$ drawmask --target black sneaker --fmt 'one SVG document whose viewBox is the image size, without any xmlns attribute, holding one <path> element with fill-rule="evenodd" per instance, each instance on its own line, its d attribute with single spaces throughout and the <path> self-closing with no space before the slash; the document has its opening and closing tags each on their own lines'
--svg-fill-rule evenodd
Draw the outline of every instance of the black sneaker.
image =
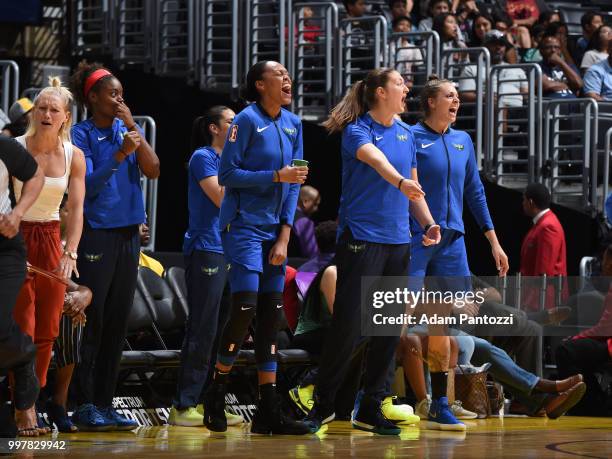
<svg viewBox="0 0 612 459">
<path fill-rule="evenodd" d="M 381 401 L 364 395 L 357 411 L 354 415 L 352 422 L 354 428 L 383 435 L 399 435 L 401 431 L 393 422 L 389 420 L 381 413 Z"/>
<path fill-rule="evenodd" d="M 225 403 L 226 385 L 218 384 L 213 383 L 205 394 L 204 403 L 204 410 L 203 423 L 210 431 L 217 432 L 225 432 L 227 429 L 227 422 L 225 414 Z"/>
<path fill-rule="evenodd" d="M 261 434 L 290 435 L 303 435 L 311 433 L 310 427 L 303 422 L 294 420 L 284 415 L 281 411 L 279 398 L 275 391 L 269 391 L 267 395 L 263 394 L 258 403 L 257 409 L 251 425 L 251 433 Z"/>
<path fill-rule="evenodd" d="M 303 422 L 309 426 L 311 433 L 316 433 L 325 424 L 332 422 L 335 418 L 334 405 L 330 403 L 325 403 L 315 394 L 315 403 Z"/>
</svg>

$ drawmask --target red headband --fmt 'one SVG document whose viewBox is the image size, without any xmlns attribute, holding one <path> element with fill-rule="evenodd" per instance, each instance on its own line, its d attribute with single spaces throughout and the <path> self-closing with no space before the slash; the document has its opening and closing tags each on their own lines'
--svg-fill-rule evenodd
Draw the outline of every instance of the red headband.
<svg viewBox="0 0 612 459">
<path fill-rule="evenodd" d="M 108 75 L 113 75 L 108 70 L 104 69 L 98 69 L 91 73 L 87 78 L 84 85 L 84 97 L 87 98 L 88 94 L 93 86 L 102 78 Z"/>
</svg>

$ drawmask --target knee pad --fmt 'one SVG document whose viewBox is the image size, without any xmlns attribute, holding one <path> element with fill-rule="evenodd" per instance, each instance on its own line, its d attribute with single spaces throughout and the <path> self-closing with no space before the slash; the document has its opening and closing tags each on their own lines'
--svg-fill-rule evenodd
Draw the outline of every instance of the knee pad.
<svg viewBox="0 0 612 459">
<path fill-rule="evenodd" d="M 283 306 L 282 292 L 271 292 L 259 295 L 257 311 L 257 323 L 255 341 L 256 358 L 259 363 L 276 361 L 276 346 L 278 330 L 286 323 Z"/>
<path fill-rule="evenodd" d="M 218 351 L 219 355 L 236 355 L 240 349 L 250 324 L 256 313 L 257 305 L 257 292 L 239 292 L 232 295 L 232 308 L 230 317 L 225 327 Z"/>
</svg>

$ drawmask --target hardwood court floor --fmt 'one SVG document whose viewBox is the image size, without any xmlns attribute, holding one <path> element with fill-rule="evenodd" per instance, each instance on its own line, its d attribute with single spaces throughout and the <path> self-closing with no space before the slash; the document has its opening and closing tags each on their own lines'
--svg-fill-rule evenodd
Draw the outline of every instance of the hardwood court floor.
<svg viewBox="0 0 612 459">
<path fill-rule="evenodd" d="M 76 435 L 60 435 L 52 439 L 66 440 L 66 451 L 18 453 L 20 457 L 125 457 L 133 459 L 162 457 L 255 458 L 293 457 L 301 459 L 337 457 L 342 458 L 380 458 L 411 457 L 427 459 L 442 458 L 494 458 L 498 457 L 521 458 L 612 458 L 612 418 L 565 417 L 554 421 L 541 418 L 511 418 L 468 421 L 468 433 L 461 433 L 420 430 L 416 427 L 405 427 L 399 437 L 378 436 L 352 429 L 348 422 L 333 422 L 324 434 L 301 437 L 251 435 L 246 427 L 231 427 L 225 434 L 211 434 L 205 428 L 155 427 L 143 428 L 127 433 L 84 433 Z"/>
</svg>

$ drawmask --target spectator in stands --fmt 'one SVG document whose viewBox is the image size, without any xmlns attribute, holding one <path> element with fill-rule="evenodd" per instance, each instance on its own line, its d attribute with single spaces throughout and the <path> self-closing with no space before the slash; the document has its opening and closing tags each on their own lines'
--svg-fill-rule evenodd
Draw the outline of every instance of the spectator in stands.
<svg viewBox="0 0 612 459">
<path fill-rule="evenodd" d="M 599 101 L 612 101 L 612 40 L 610 40 L 608 44 L 608 58 L 592 65 L 585 75 L 584 80 L 584 95 Z"/>
<path fill-rule="evenodd" d="M 427 11 L 427 16 L 419 22 L 418 27 L 418 31 L 421 32 L 431 31 L 433 27 L 433 21 L 436 16 L 446 13 L 450 13 L 451 9 L 451 5 L 450 0 L 429 0 Z"/>
<path fill-rule="evenodd" d="M 469 47 L 479 47 L 484 46 L 484 40 L 486 33 L 494 29 L 493 25 L 495 21 L 491 15 L 485 12 L 475 15 L 472 25 L 472 30 L 471 28 Z M 511 33 L 504 33 L 505 39 L 511 46 L 507 47 L 504 60 L 509 63 L 516 63 L 518 59 L 516 50 L 513 44 L 514 42 Z"/>
<path fill-rule="evenodd" d="M 14 376 L 13 399 L 15 410 L 15 422 L 18 434 L 24 436 L 37 436 L 46 432 L 37 428 L 37 416 L 34 405 L 38 397 L 40 387 L 34 369 L 36 357 L 36 348 L 30 336 L 21 331 L 13 317 L 13 310 L 20 289 L 25 279 L 26 269 L 26 259 L 25 246 L 19 230 L 22 217 L 35 202 L 43 186 L 45 180 L 44 171 L 26 150 L 18 142 L 0 135 L 0 162 L 1 168 L 0 177 L 0 370 L 12 370 Z M 21 195 L 13 209 L 9 189 L 9 176 L 16 177 L 24 183 Z"/>
<path fill-rule="evenodd" d="M 587 49 L 591 39 L 596 30 L 600 28 L 604 24 L 602 15 L 600 13 L 593 11 L 587 11 L 581 18 L 582 36 L 577 40 L 576 45 L 575 62 L 580 63 Z"/>
<path fill-rule="evenodd" d="M 418 66 L 423 64 L 423 57 L 420 49 L 414 45 L 404 36 L 396 40 L 392 40 L 389 47 L 390 53 L 390 60 L 391 66 L 395 68 L 402 76 L 406 85 L 410 88 L 413 84 L 413 66 Z M 400 17 L 393 20 L 393 32 L 398 33 L 403 33 L 410 32 L 411 28 L 411 23 L 409 17 Z"/>
<path fill-rule="evenodd" d="M 587 390 L 584 399 L 570 413 L 574 415 L 587 416 L 608 416 L 607 407 L 608 397 L 602 388 L 597 373 L 603 373 L 605 367 L 612 363 L 612 283 L 605 299 L 605 306 L 600 319 L 596 325 L 563 342 L 556 350 L 556 362 L 560 377 L 577 372 L 583 373 L 587 386 Z M 612 244 L 605 249 L 602 264 L 602 276 L 612 276 Z"/>
<path fill-rule="evenodd" d="M 545 34 L 545 26 L 536 24 L 531 29 L 531 48 L 522 50 L 521 62 L 528 63 L 535 62 L 539 62 L 543 59 L 539 49 L 539 45 Z"/>
<path fill-rule="evenodd" d="M 540 13 L 538 20 L 534 25 L 538 25 L 546 28 L 549 24 L 557 22 L 562 22 L 559 10 L 547 10 L 549 11 L 544 11 Z"/>
<path fill-rule="evenodd" d="M 140 242 L 141 248 L 139 258 L 139 266 L 148 268 L 155 272 L 158 276 L 163 277 L 165 270 L 163 266 L 159 261 L 143 252 L 142 247 L 146 247 L 149 243 L 151 238 L 149 226 L 145 223 L 139 224 L 139 230 Z"/>
<path fill-rule="evenodd" d="M 224 196 L 224 188 L 218 183 L 218 169 L 227 134 L 235 116 L 232 110 L 224 106 L 214 106 L 194 121 L 191 140 L 193 153 L 189 161 L 188 174 L 188 190 L 189 226 L 185 234 L 183 248 L 186 269 L 185 276 L 189 312 L 181 354 L 181 361 L 176 390 L 168 421 L 170 425 L 189 426 L 203 426 L 203 412 L 202 399 L 210 380 L 216 359 L 218 338 L 227 320 L 229 308 L 222 300 L 227 274 L 227 263 L 224 257 L 219 226 L 219 209 Z M 229 425 L 240 423 L 244 420 L 226 411 L 226 418 Z"/>
<path fill-rule="evenodd" d="M 317 255 L 319 251 L 315 238 L 315 226 L 311 216 L 317 212 L 321 201 L 320 192 L 312 186 L 306 185 L 301 187 L 297 206 L 291 232 L 291 237 L 288 256 L 292 257 L 307 258 L 309 259 Z"/>
<path fill-rule="evenodd" d="M 81 107 L 87 107 L 90 118 L 72 127 L 72 140 L 85 153 L 86 167 L 86 195 L 84 213 L 83 235 L 79 247 L 77 264 L 80 274 L 80 282 L 92 290 L 94 296 L 86 313 L 88 324 L 84 331 L 80 362 L 75 369 L 75 390 L 77 407 L 71 419 L 81 431 L 105 429 L 131 430 L 138 426 L 136 422 L 119 415 L 112 407 L 127 326 L 127 320 L 132 306 L 136 285 L 140 247 L 139 225 L 145 221 L 145 211 L 140 183 L 141 172 L 149 179 L 158 178 L 160 169 L 159 158 L 148 143 L 125 102 L 122 84 L 111 72 L 99 65 L 81 62 L 73 77 L 73 93 Z"/>
<path fill-rule="evenodd" d="M 459 30 L 464 41 L 469 41 L 474 19 L 480 14 L 477 4 L 475 0 L 460 0 L 456 7 L 452 8 L 457 20 Z"/>
<path fill-rule="evenodd" d="M 11 105 L 8 115 L 10 122 L 3 127 L 3 134 L 14 138 L 22 136 L 25 134 L 29 123 L 29 115 L 33 107 L 32 101 L 28 98 L 25 97 L 18 100 Z"/>
<path fill-rule="evenodd" d="M 495 93 L 495 100 L 499 107 L 518 107 L 523 106 L 523 94 L 527 92 L 527 79 L 523 70 L 516 68 L 510 68 L 502 70 L 499 74 L 499 84 L 500 92 L 504 94 L 498 98 Z M 507 51 L 511 46 L 502 32 L 497 30 L 491 30 L 485 34 L 483 45 L 489 50 L 492 65 L 506 64 L 504 60 Z M 475 102 L 477 97 L 476 90 L 477 65 L 470 65 L 463 68 L 459 85 L 459 91 L 462 102 Z M 485 72 L 480 72 L 484 88 L 486 88 L 486 77 Z M 493 86 L 497 91 L 498 85 L 497 81 L 493 81 Z"/>
<path fill-rule="evenodd" d="M 408 18 L 410 23 L 410 28 L 407 30 L 408 32 L 413 30 L 413 25 L 417 23 L 416 20 L 416 16 L 413 10 L 414 3 L 413 0 L 389 0 L 388 4 L 389 6 L 390 15 L 387 19 L 389 24 L 393 24 L 397 20 L 400 18 Z M 393 29 L 396 27 L 392 25 Z"/>
<path fill-rule="evenodd" d="M 299 118 L 281 107 L 292 103 L 292 79 L 283 65 L 273 61 L 262 61 L 253 65 L 247 73 L 244 99 L 254 101 L 235 117 L 221 155 L 219 170 L 219 184 L 226 187 L 219 215 L 219 226 L 222 230 L 221 239 L 225 258 L 230 265 L 229 280 L 232 296 L 230 316 L 221 336 L 212 382 L 205 395 L 204 406 L 204 423 L 210 431 L 226 431 L 225 399 L 229 374 L 240 349 L 248 328 L 256 315 L 255 347 L 259 392 L 256 414 L 251 425 L 251 432 L 265 434 L 305 434 L 309 432 L 308 426 L 285 416 L 280 409 L 276 383 L 277 358 L 276 354 L 279 325 L 283 320 L 283 294 L 288 242 L 299 194 L 299 186 L 307 179 L 308 167 L 292 165 L 294 160 L 301 160 L 303 155 L 302 124 Z"/>
<path fill-rule="evenodd" d="M 368 9 L 367 0 L 342 0 L 348 18 L 359 18 L 363 17 L 366 13 Z"/>
<path fill-rule="evenodd" d="M 513 27 L 524 26 L 528 28 L 534 25 L 538 20 L 541 13 L 548 11 L 548 7 L 544 0 L 505 0 L 501 3 L 505 3 L 505 11 L 513 21 Z"/>
<path fill-rule="evenodd" d="M 609 44 L 612 40 L 612 27 L 605 25 L 599 28 L 592 36 L 587 49 L 581 62 L 580 67 L 583 72 L 586 72 L 592 65 L 607 59 L 609 56 L 608 52 Z"/>
<path fill-rule="evenodd" d="M 441 49 L 444 50 L 448 49 L 467 48 L 467 46 L 459 37 L 459 31 L 457 22 L 455 16 L 450 13 L 443 13 L 436 16 L 433 21 L 432 29 L 438 33 L 440 37 Z M 451 59 L 448 60 L 450 65 L 469 61 L 467 53 L 457 52 L 459 53 L 454 53 Z"/>
<path fill-rule="evenodd" d="M 555 214 L 550 210 L 551 197 L 549 191 L 543 184 L 534 183 L 527 186 L 524 193 L 522 204 L 524 213 L 533 220 L 533 226 L 523 240 L 521 249 L 520 270 L 522 276 L 541 276 L 545 274 L 550 277 L 560 275 L 567 278 L 566 246 L 564 230 Z M 522 303 L 528 309 L 534 311 L 539 309 L 539 287 L 524 288 L 524 299 Z M 550 309 L 555 306 L 554 290 L 552 286 L 547 291 L 545 308 Z"/>
<path fill-rule="evenodd" d="M 408 272 L 410 240 L 409 217 L 413 216 L 425 230 L 421 243 L 428 245 L 435 244 L 440 240 L 439 228 L 431 218 L 416 176 L 416 162 L 414 141 L 407 126 L 396 117 L 404 111 L 408 89 L 397 71 L 388 68 L 371 70 L 365 79 L 355 84 L 333 110 L 323 126 L 330 132 L 343 132 L 342 145 L 343 177 L 337 257 L 337 282 L 332 323 L 325 346 L 334 352 L 325 352 L 321 361 L 314 397 L 315 403 L 306 420 L 314 433 L 335 417 L 334 404 L 339 387 L 347 371 L 350 356 L 356 348 L 361 337 L 361 316 L 354 307 L 360 302 L 361 293 L 355 286 L 363 275 L 405 276 Z M 354 414 L 353 427 L 380 434 L 399 435 L 400 429 L 382 415 L 381 404 L 389 368 L 393 361 L 400 330 L 397 336 L 373 336 L 369 338 L 369 349 L 365 373 L 365 394 Z"/>
<path fill-rule="evenodd" d="M 559 39 L 554 35 L 545 35 L 540 43 L 540 52 L 543 60 L 539 62 L 543 72 L 542 82 L 543 96 L 550 98 L 575 98 L 577 92 L 582 88 L 583 83 L 578 70 L 574 65 L 566 63 L 561 54 L 561 45 Z"/>
<path fill-rule="evenodd" d="M 59 78 L 50 78 L 50 85 L 42 90 L 35 99 L 28 131 L 15 139 L 33 155 L 45 172 L 45 184 L 37 200 L 23 217 L 20 228 L 26 244 L 29 263 L 37 268 L 57 272 L 64 280 L 78 274 L 76 259 L 83 223 L 83 205 L 85 194 L 85 161 L 82 150 L 70 143 L 71 112 L 73 99 L 69 90 L 61 85 Z M 47 374 L 51 359 L 53 344 L 59 332 L 59 324 L 64 301 L 65 285 L 61 282 L 34 274 L 27 277 L 20 291 L 14 311 L 15 320 L 24 332 L 32 337 L 37 346 L 36 371 L 41 387 L 46 387 Z M 69 192 L 67 206 L 70 211 L 66 227 L 66 244 L 63 248 L 61 242 L 59 209 L 65 192 Z M 13 185 L 16 197 L 20 197 L 23 183 L 15 178 Z"/>
<path fill-rule="evenodd" d="M 503 10 L 494 10 L 493 14 L 494 22 L 495 20 L 494 28 L 503 32 L 507 35 L 508 41 L 519 49 L 529 49 L 531 46 L 531 39 L 529 29 L 524 26 L 517 26 L 512 18 Z M 513 63 L 510 59 L 509 63 Z"/>
<path fill-rule="evenodd" d="M 576 67 L 576 63 L 573 58 L 572 53 L 570 52 L 568 43 L 569 35 L 568 29 L 566 24 L 562 22 L 554 22 L 549 24 L 545 31 L 545 36 L 556 36 L 559 41 L 561 48 L 561 54 L 565 62 Z"/>
<path fill-rule="evenodd" d="M 82 335 L 86 322 L 85 310 L 91 302 L 92 296 L 91 290 L 84 286 L 79 285 L 69 279 L 64 299 L 63 312 L 59 329 L 59 334 L 54 343 L 54 351 L 56 364 L 55 385 L 52 397 L 47 401 L 46 409 L 51 425 L 55 424 L 59 432 L 72 433 L 78 430 L 67 414 L 67 408 L 68 392 L 75 366 L 80 362 L 80 352 Z"/>
</svg>

